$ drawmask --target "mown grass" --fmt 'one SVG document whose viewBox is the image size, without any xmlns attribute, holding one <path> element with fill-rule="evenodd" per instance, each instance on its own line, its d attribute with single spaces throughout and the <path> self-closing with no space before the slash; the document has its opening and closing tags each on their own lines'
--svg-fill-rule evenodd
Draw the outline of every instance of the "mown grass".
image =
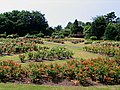
<svg viewBox="0 0 120 90">
<path fill-rule="evenodd" d="M 0 56 L 0 60 L 14 60 L 16 62 L 20 62 L 19 59 L 19 55 L 13 55 L 9 56 Z"/>
<path fill-rule="evenodd" d="M 70 51 L 71 49 L 74 53 L 74 57 L 78 59 L 82 58 L 86 59 L 100 57 L 106 57 L 106 56 L 92 53 L 84 51 L 83 48 L 85 46 L 87 46 L 91 44 L 86 44 L 82 43 L 74 44 L 70 42 L 65 42 L 65 44 L 61 44 L 49 42 L 48 44 L 48 42 L 46 43 L 42 46 L 47 46 L 51 47 L 58 46 L 63 46 L 69 49 Z"/>
<path fill-rule="evenodd" d="M 22 85 L 24 84 L 17 84 L 13 83 L 15 84 L 9 83 L 5 83 L 7 84 L 1 83 L 0 84 L 0 90 L 120 90 L 120 86 L 101 86 L 103 87 L 99 86 L 85 87 L 81 87 L 75 86 L 77 87 L 73 86 L 53 86 L 39 85 L 31 85 L 29 84 L 30 85 L 26 84 Z"/>
</svg>

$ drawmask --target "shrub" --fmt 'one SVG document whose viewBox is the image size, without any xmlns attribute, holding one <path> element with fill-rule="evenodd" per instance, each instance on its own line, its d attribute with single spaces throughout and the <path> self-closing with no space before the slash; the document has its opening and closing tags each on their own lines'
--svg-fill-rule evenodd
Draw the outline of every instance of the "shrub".
<svg viewBox="0 0 120 90">
<path fill-rule="evenodd" d="M 71 42 L 75 44 L 80 43 L 85 41 L 83 40 L 77 39 L 79 40 L 72 40 Z"/>
<path fill-rule="evenodd" d="M 84 49 L 89 52 L 97 53 L 104 54 L 110 56 L 120 55 L 119 45 L 117 43 L 111 44 L 113 43 L 99 43 L 101 44 L 97 44 L 89 46 L 85 46 Z"/>
<path fill-rule="evenodd" d="M 27 34 L 23 37 L 28 38 L 36 38 L 38 37 L 34 34 L 35 35 L 30 35 L 29 33 Z"/>
<path fill-rule="evenodd" d="M 35 59 L 36 61 L 41 60 L 39 61 L 44 60 L 57 60 L 55 59 L 59 60 L 68 59 L 72 58 L 73 54 L 73 52 L 69 50 L 65 49 L 67 48 L 61 47 L 53 47 L 53 48 L 49 50 L 45 49 L 44 50 L 40 50 L 34 53 L 30 52 L 28 54 L 28 59 L 30 60 L 31 59 Z"/>
<path fill-rule="evenodd" d="M 0 38 L 6 38 L 6 34 L 0 34 Z"/>
<path fill-rule="evenodd" d="M 8 35 L 7 38 L 14 38 L 14 36 L 12 35 Z"/>
<path fill-rule="evenodd" d="M 3 82 L 7 82 L 11 81 L 16 80 L 24 82 L 25 77 L 27 80 L 30 79 L 30 83 L 41 84 L 42 84 L 46 81 L 48 82 L 52 82 L 57 83 L 62 81 L 66 79 L 70 81 L 74 81 L 75 79 L 79 83 L 84 86 L 91 85 L 93 85 L 92 82 L 100 83 L 108 85 L 119 85 L 120 83 L 119 74 L 120 76 L 120 65 L 113 59 L 106 58 L 102 58 L 98 57 L 98 58 L 91 59 L 87 59 L 75 60 L 67 61 L 67 63 L 62 65 L 57 64 L 53 64 L 35 63 L 29 63 L 27 67 L 28 68 L 22 67 L 21 66 L 21 65 L 12 61 L 7 61 L 5 60 L 0 62 L 0 81 Z M 91 83 L 89 82 L 90 80 L 91 82 Z"/>
<path fill-rule="evenodd" d="M 109 85 L 109 84 L 111 85 L 118 84 L 120 83 L 119 76 L 120 70 L 119 72 L 120 67 L 119 66 L 114 60 L 110 59 L 100 58 L 95 58 L 97 59 L 81 60 L 77 61 L 77 60 L 68 61 L 67 64 L 65 64 L 61 66 L 57 64 L 44 65 L 43 63 L 36 64 L 32 63 L 29 65 L 31 73 L 31 77 L 34 77 L 31 79 L 35 82 L 33 83 L 37 83 L 44 79 L 49 81 L 58 82 L 65 79 L 72 80 L 78 80 L 80 84 L 85 85 L 88 83 L 89 84 L 91 83 L 87 82 L 87 80 L 96 81 L 100 83 L 106 84 Z M 41 83 L 43 83 L 42 81 Z"/>
<path fill-rule="evenodd" d="M 28 52 L 28 58 L 29 60 L 33 59 L 33 52 Z"/>
<path fill-rule="evenodd" d="M 97 37 L 95 36 L 91 36 L 90 39 L 93 40 L 97 40 Z"/>
<path fill-rule="evenodd" d="M 25 54 L 19 54 L 19 59 L 20 59 L 23 64 L 25 59 Z"/>
<path fill-rule="evenodd" d="M 85 41 L 84 44 L 92 44 L 92 41 Z"/>
<path fill-rule="evenodd" d="M 20 64 L 14 62 L 10 60 L 3 60 L 5 61 L 0 61 L 0 82 L 13 82 L 17 80 L 20 81 L 18 80 L 23 80 L 23 78 L 29 76 L 26 74 L 28 74 L 26 69 L 23 69 Z"/>
<path fill-rule="evenodd" d="M 120 36 L 118 34 L 115 38 L 115 40 L 120 41 Z"/>
<path fill-rule="evenodd" d="M 42 37 L 43 39 L 44 35 L 44 34 L 40 32 L 40 33 L 35 35 L 38 37 Z"/>
</svg>

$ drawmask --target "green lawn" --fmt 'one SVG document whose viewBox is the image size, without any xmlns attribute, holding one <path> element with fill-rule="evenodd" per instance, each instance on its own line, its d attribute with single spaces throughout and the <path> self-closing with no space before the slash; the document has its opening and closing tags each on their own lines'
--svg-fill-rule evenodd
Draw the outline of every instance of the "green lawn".
<svg viewBox="0 0 120 90">
<path fill-rule="evenodd" d="M 13 60 L 17 62 L 20 62 L 19 57 L 19 55 L 14 55 L 10 56 L 0 56 L 0 60 Z"/>
<path fill-rule="evenodd" d="M 15 84 L 9 83 L 3 84 L 5 83 L 0 83 L 0 90 L 120 90 L 120 86 L 104 86 L 100 87 L 102 86 L 87 87 L 79 87 L 75 86 L 77 87 L 73 86 L 51 86 L 37 85 L 31 85 L 23 84 L 25 85 L 21 84 Z"/>
<path fill-rule="evenodd" d="M 90 45 L 88 44 L 81 43 L 75 44 L 74 44 L 70 42 L 65 42 L 65 44 L 61 44 L 49 42 L 50 43 L 46 42 L 43 46 L 47 46 L 51 47 L 58 46 L 63 46 L 73 51 L 74 53 L 74 57 L 79 59 L 82 58 L 86 59 L 100 57 L 105 57 L 105 56 L 92 53 L 84 51 L 83 52 L 83 47 L 86 46 Z"/>
</svg>

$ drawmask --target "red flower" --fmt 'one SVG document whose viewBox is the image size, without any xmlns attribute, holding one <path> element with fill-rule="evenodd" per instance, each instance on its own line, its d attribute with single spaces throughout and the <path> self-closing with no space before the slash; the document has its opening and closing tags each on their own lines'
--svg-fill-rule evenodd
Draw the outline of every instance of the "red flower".
<svg viewBox="0 0 120 90">
<path fill-rule="evenodd" d="M 2 66 L 2 68 L 6 69 L 10 69 L 10 66 Z"/>
<path fill-rule="evenodd" d="M 4 47 L 2 47 L 2 51 L 4 51 Z"/>
<path fill-rule="evenodd" d="M 83 74 L 79 74 L 80 78 L 82 75 Z"/>
<path fill-rule="evenodd" d="M 4 63 L 8 63 L 8 61 L 6 60 L 1 61 Z"/>
<path fill-rule="evenodd" d="M 51 70 L 55 70 L 55 68 L 51 68 Z"/>
<path fill-rule="evenodd" d="M 3 71 L 1 70 L 0 70 L 1 73 Z"/>
<path fill-rule="evenodd" d="M 10 63 L 13 65 L 15 65 L 15 62 L 11 61 Z"/>
<path fill-rule="evenodd" d="M 104 79 L 106 79 L 106 76 L 104 76 Z"/>
<path fill-rule="evenodd" d="M 23 45 L 24 43 L 25 42 L 20 42 L 20 45 Z"/>
</svg>

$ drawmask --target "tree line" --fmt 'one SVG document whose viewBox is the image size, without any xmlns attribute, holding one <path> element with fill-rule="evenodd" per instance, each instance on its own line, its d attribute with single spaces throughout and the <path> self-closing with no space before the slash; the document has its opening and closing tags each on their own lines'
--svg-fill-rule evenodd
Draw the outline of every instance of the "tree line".
<svg viewBox="0 0 120 90">
<path fill-rule="evenodd" d="M 38 32 L 46 33 L 46 29 L 48 26 L 48 24 L 44 16 L 44 14 L 42 14 L 38 11 L 31 11 L 33 12 L 22 10 L 23 11 L 13 10 L 12 12 L 8 12 L 2 13 L 0 15 L 0 33 L 2 33 L 6 32 L 7 35 L 12 34 L 17 34 L 21 36 L 23 36 L 27 34 L 28 33 L 33 34 L 40 33 Z"/>
<path fill-rule="evenodd" d="M 61 25 L 59 25 L 55 27 L 50 27 L 46 18 L 45 19 L 45 14 L 40 13 L 42 12 L 36 11 L 29 11 L 21 10 L 23 11 L 14 10 L 10 12 L 1 13 L 0 16 L 0 34 L 4 34 L 3 33 L 7 35 L 14 34 L 16 34 L 20 36 L 30 35 L 34 35 L 43 36 L 62 37 L 80 37 L 88 39 L 92 38 L 95 39 L 115 40 L 120 40 L 120 18 L 115 15 L 115 12 L 111 12 L 105 15 L 100 16 L 96 16 L 93 20 L 92 22 L 85 22 L 87 23 L 80 21 L 79 22 L 76 18 L 74 22 L 68 22 L 68 23 L 63 29 Z"/>
<path fill-rule="evenodd" d="M 99 39 L 110 40 L 120 40 L 120 18 L 115 15 L 115 12 L 111 12 L 106 15 L 98 16 L 92 19 L 94 20 L 91 22 L 87 22 L 85 23 L 81 21 L 77 21 L 77 18 L 73 23 L 69 22 L 65 28 L 65 29 L 69 29 L 71 30 L 73 34 L 78 34 L 78 36 L 82 36 L 81 35 L 85 37 L 83 38 L 90 39 L 92 37 L 94 37 L 94 39 L 98 39 L 101 40 Z"/>
</svg>

